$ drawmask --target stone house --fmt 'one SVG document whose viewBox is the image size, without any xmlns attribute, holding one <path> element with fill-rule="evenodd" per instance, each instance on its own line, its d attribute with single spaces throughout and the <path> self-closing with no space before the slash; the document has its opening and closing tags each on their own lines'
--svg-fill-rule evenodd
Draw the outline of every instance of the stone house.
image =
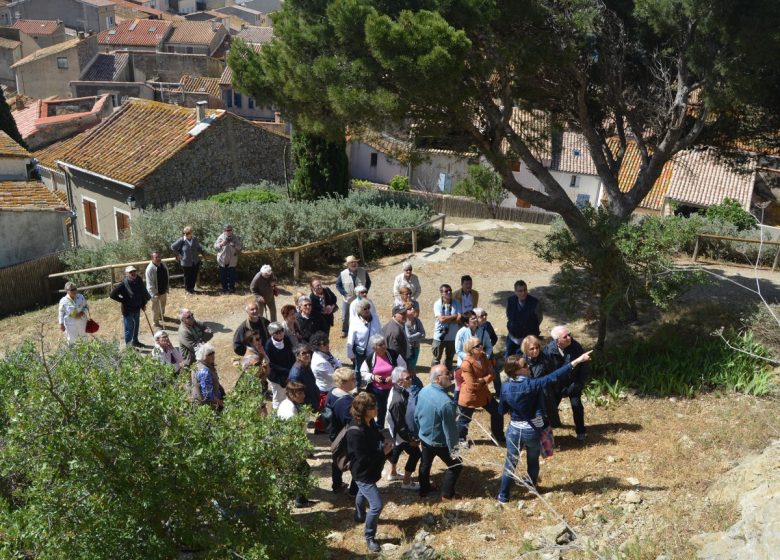
<svg viewBox="0 0 780 560">
<path fill-rule="evenodd" d="M 77 80 L 90 65 L 97 55 L 97 37 L 93 35 L 88 37 L 79 37 L 39 50 L 15 63 L 12 67 L 16 74 L 17 93 L 40 99 L 53 96 L 64 97 L 70 94 L 69 81 Z"/>
<path fill-rule="evenodd" d="M 41 20 L 21 19 L 14 22 L 13 28 L 19 30 L 19 34 L 22 45 L 22 50 L 23 56 L 29 55 L 40 49 L 61 43 L 68 39 L 62 21 L 48 20 Z"/>
<path fill-rule="evenodd" d="M 226 46 L 229 42 L 229 32 L 222 23 L 217 21 L 194 21 L 183 20 L 174 22 L 172 32 L 164 41 L 163 48 L 168 53 L 200 54 L 209 56 L 224 57 Z"/>
<path fill-rule="evenodd" d="M 86 32 L 98 32 L 116 25 L 115 5 L 113 0 L 16 0 L 7 4 L 7 8 L 11 13 L 14 20 L 19 18 L 34 20 L 54 20 L 63 22 L 65 27 Z"/>
<path fill-rule="evenodd" d="M 231 68 L 226 66 L 219 80 L 219 85 L 221 92 L 221 97 L 225 108 L 230 112 L 250 120 L 273 122 L 277 120 L 275 108 L 259 104 L 250 96 L 244 94 L 236 89 L 232 82 L 233 77 Z"/>
<path fill-rule="evenodd" d="M 20 145 L 4 132 L 0 130 L 0 180 L 17 180 L 26 181 L 28 177 L 28 168 L 33 157 L 31 153 Z"/>
<path fill-rule="evenodd" d="M 99 33 L 97 37 L 100 50 L 107 53 L 113 51 L 125 49 L 155 51 L 161 50 L 163 42 L 171 31 L 171 22 L 151 19 L 134 19 L 120 22 L 117 26 Z"/>
<path fill-rule="evenodd" d="M 16 86 L 15 79 L 15 73 L 11 67 L 22 58 L 22 44 L 20 41 L 3 37 L 0 37 L 0 84 L 1 84 L 13 90 Z"/>
<path fill-rule="evenodd" d="M 245 184 L 265 180 L 282 183 L 291 176 L 289 137 L 225 111 L 207 111 L 204 103 L 193 109 L 133 98 L 98 126 L 86 132 L 36 153 L 39 173 L 49 188 L 65 191 L 76 214 L 74 237 L 80 245 L 94 245 L 121 238 L 130 226 L 132 219 L 145 208 L 159 207 L 185 200 L 199 199 Z"/>
</svg>

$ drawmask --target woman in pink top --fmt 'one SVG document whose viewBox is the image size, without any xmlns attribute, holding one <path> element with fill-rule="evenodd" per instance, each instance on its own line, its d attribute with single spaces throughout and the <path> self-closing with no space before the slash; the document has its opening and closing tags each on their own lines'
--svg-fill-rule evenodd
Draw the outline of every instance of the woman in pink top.
<svg viewBox="0 0 780 560">
<path fill-rule="evenodd" d="M 387 348 L 384 336 L 378 334 L 369 338 L 369 344 L 374 353 L 361 365 L 361 372 L 364 380 L 371 378 L 366 390 L 374 395 L 377 401 L 377 423 L 381 430 L 384 426 L 389 394 L 393 386 L 392 377 L 392 372 L 395 367 L 406 367 L 406 363 L 403 357 L 396 352 Z"/>
</svg>

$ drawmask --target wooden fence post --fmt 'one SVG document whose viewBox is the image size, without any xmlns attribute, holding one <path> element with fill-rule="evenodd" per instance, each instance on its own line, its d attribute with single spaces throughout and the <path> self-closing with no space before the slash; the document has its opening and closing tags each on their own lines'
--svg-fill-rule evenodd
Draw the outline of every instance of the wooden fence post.
<svg viewBox="0 0 780 560">
<path fill-rule="evenodd" d="M 780 260 L 780 246 L 778 246 L 778 249 L 773 263 L 772 270 L 773 272 L 777 269 L 778 263 Z"/>
<path fill-rule="evenodd" d="M 700 235 L 699 237 L 697 234 L 695 246 L 693 254 L 693 261 L 696 262 L 698 254 L 699 248 Z"/>
<path fill-rule="evenodd" d="M 417 230 L 413 228 L 412 233 L 412 253 L 415 254 L 417 253 Z"/>
<path fill-rule="evenodd" d="M 362 232 L 357 233 L 357 239 L 359 251 L 360 259 L 363 264 L 364 267 L 366 263 L 364 252 L 363 241 Z"/>
<path fill-rule="evenodd" d="M 440 237 L 443 237 L 445 228 L 445 222 L 446 214 L 442 214 L 441 219 L 441 230 Z"/>
<path fill-rule="evenodd" d="M 299 278 L 300 272 L 300 251 L 295 251 L 294 254 L 294 280 L 297 282 Z"/>
</svg>

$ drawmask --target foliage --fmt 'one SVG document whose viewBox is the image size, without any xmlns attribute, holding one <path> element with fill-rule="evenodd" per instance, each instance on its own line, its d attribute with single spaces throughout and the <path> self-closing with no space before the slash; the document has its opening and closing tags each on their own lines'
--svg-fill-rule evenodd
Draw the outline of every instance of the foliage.
<svg viewBox="0 0 780 560">
<path fill-rule="evenodd" d="M 0 472 L 5 483 L 0 501 L 0 554 L 6 558 L 174 558 L 187 549 L 204 558 L 322 558 L 323 534 L 318 528 L 300 526 L 291 516 L 289 500 L 311 487 L 307 471 L 301 468 L 311 447 L 305 434 L 304 418 L 288 422 L 256 413 L 261 389 L 227 397 L 224 413 L 218 416 L 208 407 L 194 407 L 183 399 L 183 389 L 168 366 L 134 352 L 122 352 L 115 346 L 94 341 L 56 350 L 55 354 L 43 356 L 29 343 L 0 361 L 0 429 L 4 444 L 0 449 Z"/>
<path fill-rule="evenodd" d="M 225 204 L 252 202 L 266 203 L 277 202 L 285 198 L 278 190 L 274 190 L 270 184 L 265 185 L 251 186 L 242 186 L 234 190 L 213 195 L 207 200 Z"/>
<path fill-rule="evenodd" d="M 28 148 L 19 131 L 15 120 L 11 112 L 11 110 L 4 95 L 0 95 L 0 130 L 4 132 L 17 143 L 26 149 Z"/>
<path fill-rule="evenodd" d="M 291 254 L 279 255 L 270 251 L 275 248 L 296 246 L 362 228 L 395 228 L 408 227 L 425 221 L 433 214 L 430 206 L 420 198 L 360 188 L 345 198 L 327 197 L 312 201 L 291 201 L 286 199 L 270 203 L 252 202 L 222 204 L 212 201 L 190 201 L 155 210 L 147 210 L 134 220 L 131 235 L 124 240 L 93 248 L 82 248 L 66 252 L 62 257 L 66 267 L 71 270 L 144 259 L 154 249 L 162 250 L 164 256 L 171 256 L 169 245 L 180 236 L 184 225 L 190 225 L 208 253 L 213 251 L 213 243 L 220 234 L 224 223 L 232 223 L 246 250 L 270 250 L 259 257 L 246 257 L 239 259 L 239 274 L 254 275 L 262 262 L 270 262 L 278 274 L 291 268 Z M 409 249 L 411 241 L 409 233 L 393 234 L 370 234 L 364 236 L 364 250 L 367 257 Z M 302 258 L 308 267 L 341 261 L 345 255 L 356 252 L 356 241 L 353 237 L 304 253 Z M 91 273 L 78 276 L 75 281 L 83 285 L 105 282 L 105 274 Z M 423 228 L 418 234 L 424 243 L 433 241 L 434 229 Z M 207 276 L 215 273 L 214 259 L 206 257 L 204 271 Z"/>
<path fill-rule="evenodd" d="M 738 201 L 730 198 L 726 198 L 719 204 L 708 207 L 706 211 L 706 217 L 714 221 L 718 221 L 732 224 L 736 227 L 738 231 L 755 230 L 758 224 L 756 218 L 742 208 Z"/>
<path fill-rule="evenodd" d="M 292 137 L 292 157 L 295 171 L 290 188 L 290 194 L 293 199 L 302 200 L 313 200 L 330 194 L 344 196 L 348 195 L 349 185 L 349 167 L 346 152 L 346 140 L 329 140 L 322 137 L 301 132 L 295 132 Z"/>
<path fill-rule="evenodd" d="M 409 178 L 405 176 L 396 175 L 392 177 L 392 178 L 389 184 L 389 188 L 391 191 L 402 192 L 410 192 L 409 182 Z"/>
<path fill-rule="evenodd" d="M 370 188 L 372 187 L 374 183 L 368 180 L 356 179 L 352 179 L 351 182 L 351 186 L 354 188 Z"/>
<path fill-rule="evenodd" d="M 601 383 L 617 382 L 636 389 L 646 395 L 665 396 L 675 395 L 691 397 L 702 391 L 717 389 L 725 389 L 756 395 L 763 395 L 777 390 L 774 380 L 774 375 L 766 362 L 739 351 L 729 349 L 720 339 L 706 332 L 700 332 L 696 325 L 680 322 L 676 323 L 665 323 L 645 340 L 634 340 L 618 348 L 613 349 L 593 363 L 595 375 L 605 378 Z M 732 330 L 724 334 L 730 343 L 738 349 L 765 357 L 769 356 L 767 349 L 756 340 L 750 331 L 737 332 Z"/>
<path fill-rule="evenodd" d="M 507 198 L 508 192 L 505 188 L 502 180 L 500 176 L 492 170 L 482 165 L 468 165 L 468 176 L 456 184 L 453 190 L 453 194 L 457 195 L 470 197 L 486 205 L 490 208 L 492 215 L 495 216 L 497 210 L 503 201 Z"/>
<path fill-rule="evenodd" d="M 597 406 L 602 407 L 606 407 L 618 401 L 625 393 L 626 387 L 620 379 L 617 379 L 612 382 L 604 378 L 594 378 L 589 381 L 583 391 L 584 396 L 591 402 Z"/>
</svg>

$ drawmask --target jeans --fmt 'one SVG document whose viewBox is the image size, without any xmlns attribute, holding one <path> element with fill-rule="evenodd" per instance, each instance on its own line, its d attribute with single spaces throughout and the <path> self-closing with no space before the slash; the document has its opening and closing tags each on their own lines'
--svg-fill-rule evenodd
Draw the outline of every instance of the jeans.
<svg viewBox="0 0 780 560">
<path fill-rule="evenodd" d="M 525 447 L 526 451 L 528 476 L 533 484 L 536 485 L 539 473 L 539 458 L 541 450 L 539 434 L 534 428 L 520 429 L 510 425 L 506 433 L 506 444 L 507 454 L 503 473 L 501 479 L 498 500 L 503 503 L 508 502 L 510 495 L 510 489 L 514 481 L 512 475 L 516 469 L 521 448 Z"/>
<path fill-rule="evenodd" d="M 520 344 L 515 343 L 508 335 L 506 341 L 506 347 L 504 356 L 506 360 L 510 355 L 521 354 L 521 349 Z"/>
<path fill-rule="evenodd" d="M 331 466 L 332 487 L 333 492 L 339 492 L 343 483 L 343 473 L 333 460 Z M 357 487 L 356 483 L 353 479 L 348 489 L 351 495 L 357 495 Z"/>
<path fill-rule="evenodd" d="M 223 291 L 230 292 L 235 292 L 236 274 L 236 267 L 226 267 L 220 266 L 219 269 L 220 279 Z"/>
<path fill-rule="evenodd" d="M 395 445 L 390 456 L 389 461 L 392 465 L 397 465 L 401 455 L 405 450 L 409 456 L 403 471 L 412 473 L 416 470 L 417 464 L 421 457 L 421 452 L 419 447 L 412 446 L 409 442 L 404 441 L 404 442 Z"/>
<path fill-rule="evenodd" d="M 453 363 L 455 352 L 455 344 L 454 340 L 443 341 L 437 340 L 433 340 L 431 351 L 433 355 L 432 366 L 443 362 L 449 371 L 453 371 Z"/>
<path fill-rule="evenodd" d="M 189 293 L 194 293 L 195 288 L 197 280 L 198 273 L 201 265 L 200 261 L 197 265 L 193 266 L 182 267 L 184 275 L 184 279 L 185 291 Z"/>
<path fill-rule="evenodd" d="M 348 335 L 349 325 L 349 311 L 350 303 L 343 300 L 342 305 L 342 332 L 344 335 Z"/>
<path fill-rule="evenodd" d="M 359 354 L 355 351 L 354 366 L 356 386 L 360 392 L 361 388 L 361 378 L 362 380 L 361 367 L 367 357 L 365 354 Z"/>
<path fill-rule="evenodd" d="M 498 404 L 492 397 L 483 408 L 490 414 L 491 430 L 493 437 L 500 442 L 504 439 L 503 426 L 503 417 L 498 411 Z M 465 440 L 468 435 L 469 427 L 475 408 L 459 406 L 458 427 L 458 435 L 460 440 Z"/>
<path fill-rule="evenodd" d="M 412 372 L 416 372 L 416 368 L 418 359 L 420 354 L 420 347 L 418 346 L 411 349 L 411 353 L 407 360 L 406 359 L 408 371 Z"/>
<path fill-rule="evenodd" d="M 452 498 L 455 493 L 455 485 L 463 467 L 462 459 L 453 459 L 447 447 L 432 447 L 421 441 L 422 450 L 419 477 L 420 491 L 420 495 L 424 497 L 428 495 L 431 489 L 430 477 L 430 473 L 433 461 L 435 457 L 439 457 L 447 466 L 444 476 L 441 495 L 444 497 Z"/>
<path fill-rule="evenodd" d="M 355 517 L 360 520 L 365 519 L 364 534 L 366 538 L 375 538 L 379 517 L 383 507 L 383 503 L 376 483 L 371 483 L 356 481 L 358 491 L 355 501 Z M 366 512 L 366 502 L 369 507 Z"/>
<path fill-rule="evenodd" d="M 380 389 L 370 383 L 367 389 L 367 391 L 371 393 L 375 396 L 377 403 L 377 423 L 380 429 L 385 428 L 385 420 L 389 396 L 391 389 Z"/>
<path fill-rule="evenodd" d="M 581 393 L 570 394 L 569 397 L 575 428 L 576 435 L 584 434 L 588 431 L 585 426 L 584 413 L 584 406 L 581 399 Z M 564 396 L 559 393 L 556 397 L 556 405 L 553 410 L 549 410 L 547 411 L 549 415 L 554 414 L 557 416 L 557 406 Z"/>
<path fill-rule="evenodd" d="M 126 315 L 123 315 L 124 331 L 124 340 L 126 344 L 135 343 L 139 343 L 138 336 L 139 336 L 140 320 L 140 310 L 135 310 Z"/>
</svg>

